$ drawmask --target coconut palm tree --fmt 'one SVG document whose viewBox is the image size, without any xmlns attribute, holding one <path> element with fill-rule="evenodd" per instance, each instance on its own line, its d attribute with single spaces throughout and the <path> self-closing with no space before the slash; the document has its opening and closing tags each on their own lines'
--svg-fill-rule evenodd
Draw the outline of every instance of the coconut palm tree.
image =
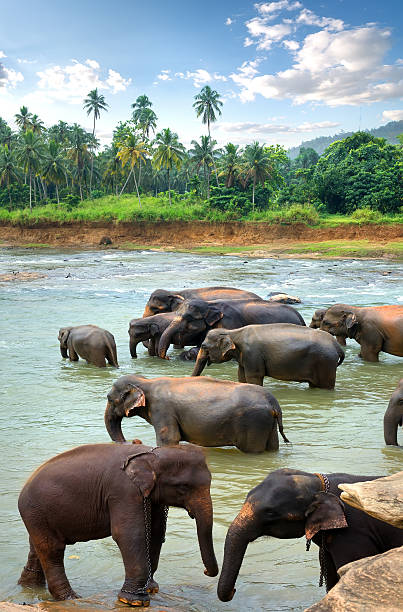
<svg viewBox="0 0 403 612">
<path fill-rule="evenodd" d="M 154 143 L 156 147 L 152 162 L 156 169 L 166 168 L 168 176 L 168 181 L 169 203 L 171 206 L 171 187 L 170 180 L 171 172 L 174 166 L 178 170 L 180 169 L 185 153 L 184 146 L 178 141 L 178 135 L 170 130 L 170 128 L 166 128 L 157 134 Z"/>
<path fill-rule="evenodd" d="M 58 186 L 60 184 L 66 180 L 66 170 L 64 153 L 60 144 L 53 140 L 51 140 L 47 148 L 45 161 L 42 170 L 42 174 L 47 184 L 54 183 L 56 189 L 57 203 L 60 204 Z"/>
<path fill-rule="evenodd" d="M 12 205 L 11 195 L 10 188 L 10 183 L 14 181 L 20 182 L 20 176 L 13 152 L 9 150 L 8 145 L 6 144 L 0 148 L 0 185 L 6 184 L 8 191 L 10 206 Z"/>
<path fill-rule="evenodd" d="M 256 184 L 264 184 L 265 180 L 270 176 L 271 164 L 269 157 L 266 152 L 264 145 L 261 145 L 256 141 L 251 144 L 246 146 L 244 152 L 242 165 L 245 179 L 245 184 L 250 179 L 252 179 L 252 205 L 254 210 L 255 200 L 255 190 Z"/>
<path fill-rule="evenodd" d="M 35 173 L 39 171 L 41 163 L 44 157 L 44 146 L 39 135 L 34 134 L 32 130 L 27 130 L 22 136 L 19 145 L 17 156 L 18 161 L 22 164 L 25 173 L 29 175 L 30 199 L 30 208 L 32 211 L 32 179 L 35 178 Z"/>
<path fill-rule="evenodd" d="M 130 133 L 123 143 L 118 143 L 118 149 L 117 156 L 120 160 L 123 168 L 128 163 L 131 169 L 119 195 L 122 194 L 128 182 L 131 175 L 133 175 L 135 185 L 140 207 L 141 207 L 141 200 L 138 185 L 134 171 L 134 167 L 142 160 L 145 160 L 145 156 L 149 154 L 144 142 L 134 133 Z"/>
<path fill-rule="evenodd" d="M 215 140 L 211 141 L 210 136 L 201 136 L 200 144 L 195 140 L 190 141 L 194 148 L 189 151 L 190 156 L 198 171 L 203 167 L 203 173 L 207 187 L 207 198 L 210 198 L 210 180 L 211 168 L 214 164 L 214 158 L 217 154 L 213 147 L 217 144 Z"/>
<path fill-rule="evenodd" d="M 143 139 L 149 138 L 150 130 L 155 134 L 155 130 L 157 121 L 157 116 L 151 108 L 152 104 L 147 95 L 143 94 L 136 99 L 132 106 L 133 109 L 132 118 L 135 123 L 141 130 Z M 138 184 L 141 185 L 141 177 L 142 165 L 140 159 L 139 168 Z"/>
<path fill-rule="evenodd" d="M 67 157 L 72 163 L 72 174 L 75 181 L 78 182 L 81 200 L 83 200 L 82 188 L 82 184 L 84 176 L 90 157 L 88 150 L 89 134 L 76 123 L 72 127 L 69 134 L 69 142 L 67 150 Z"/>
<path fill-rule="evenodd" d="M 15 115 L 15 121 L 18 127 L 19 127 L 21 131 L 25 132 L 30 129 L 31 129 L 32 125 L 31 122 L 32 118 L 32 114 L 29 112 L 27 107 L 23 105 L 20 109 L 20 112 Z"/>
<path fill-rule="evenodd" d="M 193 108 L 195 108 L 197 117 L 202 117 L 202 123 L 207 124 L 209 140 L 211 141 L 211 137 L 210 128 L 211 124 L 217 120 L 216 112 L 220 116 L 223 103 L 220 99 L 217 91 L 210 88 L 210 86 L 206 85 L 201 90 L 194 98 Z M 217 187 L 218 185 L 218 179 L 214 161 L 213 159 L 213 165 L 216 176 Z"/>
<path fill-rule="evenodd" d="M 97 87 L 96 89 L 90 91 L 84 101 L 83 108 L 87 111 L 87 115 L 93 114 L 93 127 L 92 136 L 95 137 L 95 130 L 96 120 L 100 118 L 101 111 L 107 111 L 108 106 L 103 95 L 98 93 Z M 92 187 L 93 165 L 93 158 L 94 156 L 93 149 L 91 149 L 91 163 L 90 186 L 90 193 Z"/>
<path fill-rule="evenodd" d="M 225 186 L 230 189 L 234 184 L 236 175 L 240 170 L 240 162 L 239 145 L 235 145 L 229 142 L 224 148 L 224 152 L 222 156 L 219 161 L 219 176 L 225 177 Z"/>
<path fill-rule="evenodd" d="M 65 144 L 68 139 L 69 134 L 70 130 L 70 126 L 66 122 L 59 120 L 59 122 L 48 129 L 47 133 L 50 138 L 60 144 Z"/>
<path fill-rule="evenodd" d="M 31 122 L 31 128 L 34 134 L 38 134 L 39 135 L 43 133 L 45 129 L 45 126 L 43 122 L 38 116 L 37 114 L 33 114 L 31 117 L 30 124 Z"/>
<path fill-rule="evenodd" d="M 147 95 L 143 94 L 143 95 L 138 96 L 136 100 L 131 106 L 134 110 L 133 111 L 132 116 L 135 122 L 138 123 L 141 116 L 144 110 L 145 109 L 150 108 L 151 110 L 152 103 L 149 99 Z"/>
</svg>

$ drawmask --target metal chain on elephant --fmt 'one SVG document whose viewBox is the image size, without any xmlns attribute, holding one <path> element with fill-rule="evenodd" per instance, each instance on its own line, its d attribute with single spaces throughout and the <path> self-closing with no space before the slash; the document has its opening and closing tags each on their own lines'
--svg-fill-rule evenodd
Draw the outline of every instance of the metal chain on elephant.
<svg viewBox="0 0 403 612">
<path fill-rule="evenodd" d="M 162 543 L 164 543 L 166 539 L 166 531 L 168 514 L 169 510 L 169 506 L 165 506 L 164 505 L 163 510 L 164 515 L 163 524 Z"/>
<path fill-rule="evenodd" d="M 144 591 L 146 591 L 152 578 L 152 571 L 150 551 L 151 539 L 151 500 L 147 497 L 143 497 L 144 511 L 145 533 L 146 555 L 146 560 L 148 569 L 148 573 L 147 580 L 144 586 Z"/>
<path fill-rule="evenodd" d="M 320 577 L 319 578 L 319 587 L 322 587 L 325 583 L 327 593 L 328 591 L 328 571 L 326 559 L 325 533 L 323 531 L 321 534 L 321 542 L 319 546 Z M 330 489 L 330 483 L 328 478 L 325 474 L 319 473 L 314 474 L 320 479 L 321 483 L 321 488 L 325 493 L 329 493 Z M 307 538 L 306 543 L 306 550 L 309 552 L 312 540 Z"/>
</svg>

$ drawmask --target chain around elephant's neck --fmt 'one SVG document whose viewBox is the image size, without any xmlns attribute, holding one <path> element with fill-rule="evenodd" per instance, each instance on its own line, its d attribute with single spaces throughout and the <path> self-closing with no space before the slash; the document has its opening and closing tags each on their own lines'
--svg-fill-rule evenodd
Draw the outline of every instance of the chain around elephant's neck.
<svg viewBox="0 0 403 612">
<path fill-rule="evenodd" d="M 321 489 L 326 493 L 328 493 L 330 490 L 330 484 L 329 480 L 327 476 L 321 473 L 315 473 L 314 475 L 318 477 L 321 483 Z"/>
<path fill-rule="evenodd" d="M 321 542 L 319 546 L 320 575 L 319 580 L 319 587 L 322 587 L 324 582 L 326 587 L 326 591 L 328 592 L 328 574 L 326 561 L 325 544 L 325 535 L 322 531 L 321 536 Z M 325 474 L 319 473 L 313 474 L 318 477 L 321 483 L 321 490 L 326 493 L 329 493 L 330 489 L 330 483 L 328 478 Z M 311 542 L 311 539 L 307 538 L 306 543 L 306 550 L 309 550 Z"/>
</svg>

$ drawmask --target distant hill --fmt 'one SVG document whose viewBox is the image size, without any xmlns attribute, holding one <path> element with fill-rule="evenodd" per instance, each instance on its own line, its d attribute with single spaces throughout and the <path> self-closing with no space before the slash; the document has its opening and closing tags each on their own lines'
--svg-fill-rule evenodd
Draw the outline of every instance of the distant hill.
<svg viewBox="0 0 403 612">
<path fill-rule="evenodd" d="M 312 148 L 320 155 L 322 154 L 329 145 L 337 140 L 343 139 L 352 135 L 355 131 L 347 132 L 343 131 L 332 136 L 323 136 L 307 141 L 303 141 L 299 146 L 290 148 L 288 151 L 289 158 L 293 159 L 297 157 L 301 147 Z M 382 137 L 392 144 L 398 144 L 397 135 L 398 135 L 403 133 L 403 120 L 398 121 L 393 121 L 389 122 L 383 126 L 369 130 L 363 130 L 371 134 L 376 137 Z"/>
</svg>

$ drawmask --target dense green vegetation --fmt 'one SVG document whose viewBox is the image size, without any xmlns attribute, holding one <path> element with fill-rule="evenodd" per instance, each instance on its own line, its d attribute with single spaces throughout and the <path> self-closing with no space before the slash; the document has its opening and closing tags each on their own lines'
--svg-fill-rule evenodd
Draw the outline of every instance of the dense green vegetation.
<svg viewBox="0 0 403 612">
<path fill-rule="evenodd" d="M 93 89 L 83 103 L 84 110 L 94 118 L 92 134 L 76 124 L 70 125 L 62 121 L 48 128 L 24 106 L 14 118 L 19 130 L 14 131 L 0 118 L 0 220 L 16 223 L 48 221 L 118 221 L 175 219 L 223 221 L 239 219 L 283 223 L 302 222 L 314 225 L 328 215 L 352 215 L 351 220 L 358 222 L 383 222 L 392 219 L 400 221 L 403 201 L 403 136 L 399 136 L 399 144 L 394 145 L 367 132 L 357 132 L 328 146 L 320 157 L 312 148 L 301 147 L 298 156 L 292 161 L 281 145 L 266 145 L 254 142 L 242 148 L 230 142 L 220 150 L 211 135 L 211 127 L 221 113 L 222 103 L 217 92 L 206 86 L 195 97 L 194 110 L 208 128 L 208 135 L 193 141 L 187 151 L 174 131 L 167 127 L 156 133 L 157 117 L 147 96 L 139 96 L 132 106 L 132 117 L 116 126 L 111 144 L 101 151 L 96 136 L 96 122 L 109 107 L 103 96 Z"/>
</svg>

